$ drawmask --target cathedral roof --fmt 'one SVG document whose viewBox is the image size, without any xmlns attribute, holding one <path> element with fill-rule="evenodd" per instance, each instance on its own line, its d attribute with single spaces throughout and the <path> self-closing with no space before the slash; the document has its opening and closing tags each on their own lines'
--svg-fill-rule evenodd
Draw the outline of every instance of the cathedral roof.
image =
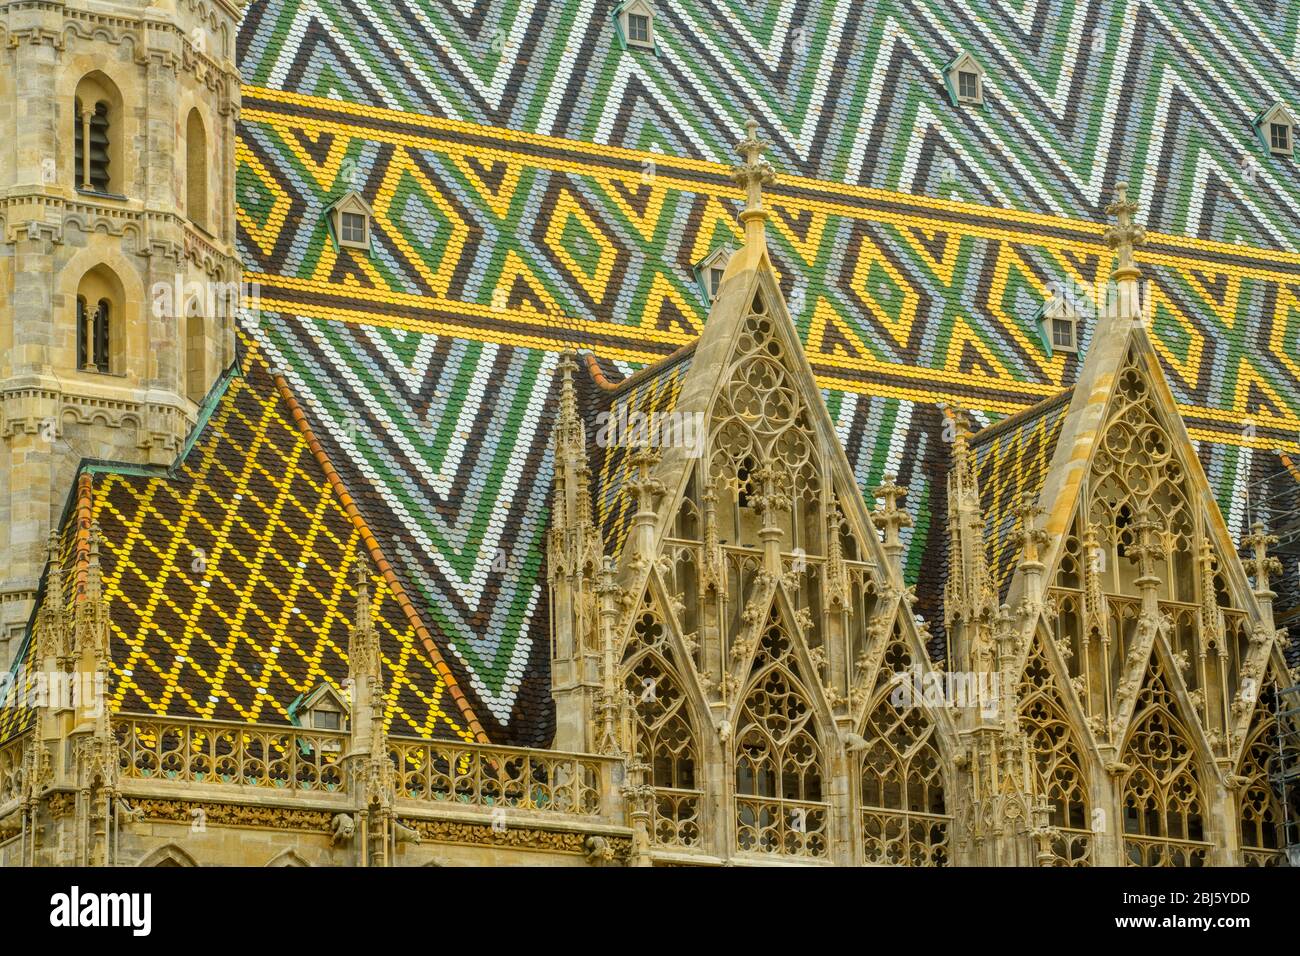
<svg viewBox="0 0 1300 956">
<path fill-rule="evenodd" d="M 92 528 L 98 529 L 102 586 L 109 612 L 111 669 L 109 700 L 112 711 L 243 722 L 290 723 L 292 702 L 325 683 L 341 689 L 348 672 L 346 650 L 356 611 L 355 564 L 372 560 L 372 614 L 381 642 L 390 731 L 406 736 L 479 738 L 483 731 L 468 698 L 445 661 L 423 613 L 408 598 L 381 545 L 339 479 L 285 379 L 271 370 L 262 349 L 253 343 L 244 357 L 242 370 L 232 370 L 214 389 L 188 446 L 171 470 L 85 465 L 61 528 L 61 557 L 69 605 L 84 599 Z M 17 667 L 31 670 L 34 651 L 30 632 Z"/>
<path fill-rule="evenodd" d="M 981 508 L 985 521 L 985 548 L 991 577 L 1000 599 L 1006 596 L 1020 552 L 1020 545 L 1016 535 L 1019 525 L 1016 509 L 1026 494 L 1037 497 L 1048 471 L 1073 393 L 1066 390 L 1016 415 L 985 428 L 972 437 L 970 448 L 975 457 Z"/>
<path fill-rule="evenodd" d="M 663 428 L 676 429 L 676 419 L 671 418 L 683 382 L 692 362 L 696 342 L 691 343 L 666 359 L 614 383 L 604 375 L 593 356 L 585 364 L 592 381 L 597 387 L 583 389 L 586 420 L 596 425 L 589 438 L 589 456 L 592 467 L 592 490 L 595 515 L 607 552 L 617 554 L 621 549 L 636 510 L 636 503 L 628 484 L 635 476 L 635 469 L 629 461 L 630 454 L 643 439 L 651 441 Z M 685 427 L 696 427 L 693 421 Z"/>
<path fill-rule="evenodd" d="M 1273 445 L 1296 452 L 1300 397 L 1293 352 L 1300 307 L 1300 167 L 1262 153 L 1250 119 L 1296 84 L 1286 62 L 1298 25 L 1224 2 L 1173 10 L 1144 5 L 1089 8 L 1087 38 L 1054 5 L 958 14 L 938 0 L 894 4 L 658 3 L 655 51 L 627 49 L 616 40 L 611 1 L 474 7 L 392 0 L 255 0 L 246 13 L 236 51 L 243 76 L 235 193 L 239 248 L 264 310 L 253 352 L 275 367 L 332 473 L 329 506 L 368 529 L 392 576 L 374 594 L 420 622 L 406 635 L 427 653 L 417 669 L 454 735 L 476 727 L 498 742 L 543 743 L 551 733 L 543 538 L 553 468 L 549 446 L 561 351 L 587 349 L 607 380 L 631 378 L 610 392 L 584 386 L 590 410 L 670 410 L 686 366 L 710 304 L 693 267 L 724 244 L 739 245 L 739 193 L 727 176 L 737 130 L 756 114 L 781 179 L 767 191 L 769 251 L 856 479 L 864 492 L 895 471 L 916 514 L 904 567 L 936 632 L 943 614 L 923 597 L 942 591 L 945 451 L 939 402 L 1012 420 L 977 437 L 993 574 L 1003 588 L 1013 565 L 1011 503 L 1041 482 L 1080 358 L 1046 351 L 1033 325 L 1051 282 L 1103 282 L 1111 264 L 1099 227 L 1110 185 L 1129 181 L 1152 235 L 1140 257 L 1165 372 L 1225 515 L 1241 531 L 1243 489 L 1274 465 Z M 162 512 L 135 504 L 180 494 L 159 476 L 92 470 L 93 505 L 142 569 L 178 545 Z M 135 706 L 212 707 L 276 720 L 277 704 L 248 695 L 253 658 L 232 657 L 215 686 L 182 669 L 135 664 L 123 690 Z M 592 446 L 597 515 L 608 538 L 622 538 L 630 514 L 620 456 Z M 374 211 L 371 252 L 334 246 L 324 211 L 354 188 Z M 952 105 L 941 73 L 958 51 L 969 51 L 985 70 L 984 105 Z M 288 684 L 319 665 L 336 677 L 347 594 L 330 594 L 336 617 Z M 185 633 L 189 597 L 137 621 L 169 647 Z M 232 484 L 225 500 L 195 492 L 213 530 L 254 506 Z M 131 587 L 134 570 L 108 545 L 103 561 Z M 206 477 L 234 482 L 245 470 L 231 460 Z M 236 397 L 259 380 L 258 366 L 228 385 Z M 238 610 L 239 587 L 221 584 L 222 609 Z M 412 728 L 439 724 L 412 702 Z M 1254 420 L 1253 450 L 1243 447 L 1241 421 Z M 1257 174 L 1244 183 L 1242 156 L 1257 157 Z M 208 420 L 190 457 L 215 435 Z M 1197 64 L 1193 83 L 1176 63 Z"/>
</svg>

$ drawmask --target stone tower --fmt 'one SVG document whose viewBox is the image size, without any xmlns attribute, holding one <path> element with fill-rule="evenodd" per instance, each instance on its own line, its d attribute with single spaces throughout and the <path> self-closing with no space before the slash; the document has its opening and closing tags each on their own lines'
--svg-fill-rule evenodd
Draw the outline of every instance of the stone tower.
<svg viewBox="0 0 1300 956">
<path fill-rule="evenodd" d="M 244 0 L 122 0 L 110 6 L 90 0 L 62 0 L 34 5 L 0 0 L 0 340 L 0 664 L 8 664 L 30 611 L 44 558 L 47 531 L 63 508 L 80 460 L 96 458 L 166 466 L 174 459 L 210 385 L 234 356 L 233 320 L 241 279 L 234 238 L 234 176 L 239 87 L 234 44 Z"/>
</svg>

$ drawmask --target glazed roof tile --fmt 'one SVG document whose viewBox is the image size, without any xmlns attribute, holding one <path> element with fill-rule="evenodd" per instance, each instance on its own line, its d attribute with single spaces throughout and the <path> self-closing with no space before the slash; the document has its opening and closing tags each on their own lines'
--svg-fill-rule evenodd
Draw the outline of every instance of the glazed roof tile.
<svg viewBox="0 0 1300 956">
<path fill-rule="evenodd" d="M 982 509 L 985 521 L 985 547 L 990 575 L 1000 598 L 1005 598 L 1019 555 L 1019 546 L 1016 538 L 1019 522 L 1015 509 L 1027 493 L 1036 499 L 1047 474 L 1073 393 L 1067 390 L 1016 416 L 994 424 L 973 436 L 970 447 L 975 459 Z"/>
<path fill-rule="evenodd" d="M 99 527 L 103 591 L 108 601 L 112 664 L 108 702 L 114 711 L 245 722 L 288 723 L 292 701 L 326 682 L 341 691 L 347 673 L 346 647 L 356 613 L 355 566 L 358 559 L 380 559 L 372 576 L 372 616 L 380 638 L 391 732 L 407 735 L 476 740 L 478 721 L 410 603 L 389 575 L 369 529 L 351 516 L 287 388 L 270 371 L 256 346 L 246 354 L 244 372 L 224 379 L 187 450 L 171 470 L 91 468 L 84 472 L 64 525 L 64 537 L 79 541 L 72 580 L 84 578 L 89 527 Z M 32 667 L 31 634 L 17 667 Z"/>
</svg>

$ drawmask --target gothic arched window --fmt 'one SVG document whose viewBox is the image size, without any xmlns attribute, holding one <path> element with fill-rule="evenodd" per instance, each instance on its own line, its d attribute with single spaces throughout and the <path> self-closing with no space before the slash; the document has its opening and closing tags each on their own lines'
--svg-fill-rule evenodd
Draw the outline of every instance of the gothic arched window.
<svg viewBox="0 0 1300 956">
<path fill-rule="evenodd" d="M 1038 793 L 1051 805 L 1050 824 L 1058 833 L 1051 846 L 1058 866 L 1088 866 L 1090 862 L 1093 840 L 1083 759 L 1041 645 L 1035 642 L 1024 672 L 1018 692 L 1020 725 L 1029 740 L 1030 756 L 1037 774 Z"/>
<path fill-rule="evenodd" d="M 74 97 L 72 123 L 74 163 L 73 175 L 76 187 L 82 191 L 102 193 L 125 192 L 121 178 L 122 162 L 120 121 L 122 114 L 122 99 L 115 85 L 105 74 L 96 72 L 85 77 L 79 82 Z"/>
<path fill-rule="evenodd" d="M 1270 777 L 1270 771 L 1275 771 L 1279 760 L 1278 739 L 1277 692 L 1275 683 L 1270 680 L 1256 705 L 1250 729 L 1243 748 L 1238 774 L 1245 781 L 1240 789 L 1239 806 L 1239 822 L 1243 860 L 1246 866 L 1280 866 L 1284 861 L 1285 835 L 1283 831 L 1285 816 L 1277 791 Z M 1290 813 L 1291 819 L 1300 821 L 1300 793 L 1295 793 Z"/>
<path fill-rule="evenodd" d="M 1121 761 L 1129 768 L 1122 780 L 1122 819 L 1125 853 L 1128 863 L 1135 866 L 1198 867 L 1206 865 L 1212 845 L 1205 836 L 1206 802 L 1188 731 L 1178 717 L 1162 664 L 1153 656 L 1146 681 L 1137 698 L 1132 725 Z"/>
<path fill-rule="evenodd" d="M 934 726 L 918 701 L 905 702 L 896 695 L 892 678 L 877 682 L 880 687 L 861 733 L 867 744 L 860 761 L 861 811 L 865 858 L 869 863 L 910 866 L 946 866 L 949 862 L 949 830 L 952 818 L 946 801 L 941 759 L 934 738 Z M 904 642 L 895 638 L 885 649 L 881 672 L 890 675 L 909 675 L 913 670 L 912 654 Z"/>
<path fill-rule="evenodd" d="M 824 788 L 824 762 L 810 703 L 800 681 L 789 635 L 774 608 L 762 634 L 736 723 L 735 746 L 737 841 L 740 851 L 798 856 L 826 857 L 828 851 L 828 825 L 829 807 Z"/>
<path fill-rule="evenodd" d="M 683 687 L 674 665 L 674 656 L 668 644 L 662 622 L 652 610 L 645 609 L 636 623 L 633 638 L 623 661 L 624 685 L 634 704 L 636 753 L 639 761 L 650 768 L 648 782 L 656 789 L 651 834 L 656 844 L 692 847 L 700 844 L 700 811 L 701 787 L 698 750 Z"/>
<path fill-rule="evenodd" d="M 110 326 L 112 319 L 112 306 L 108 298 L 102 298 L 90 305 L 85 296 L 77 296 L 77 361 L 79 369 L 106 373 L 110 371 Z"/>
</svg>

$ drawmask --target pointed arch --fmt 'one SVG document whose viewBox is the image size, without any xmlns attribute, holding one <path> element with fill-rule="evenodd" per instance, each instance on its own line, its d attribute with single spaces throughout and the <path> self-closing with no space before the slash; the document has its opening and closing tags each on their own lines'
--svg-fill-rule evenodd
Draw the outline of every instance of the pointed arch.
<svg viewBox="0 0 1300 956">
<path fill-rule="evenodd" d="M 650 837 L 659 845 L 691 848 L 701 844 L 702 765 L 697 733 L 685 687 L 664 622 L 647 593 L 626 645 L 621 668 L 624 689 L 633 702 L 634 746 L 638 760 L 650 769 L 648 781 L 655 791 Z"/>
<path fill-rule="evenodd" d="M 827 794 L 827 766 L 811 699 L 803 683 L 794 647 L 794 637 L 774 602 L 760 634 L 748 680 L 741 695 L 735 723 L 734 747 L 736 802 L 736 843 L 741 852 L 825 858 L 829 852 L 830 805 Z"/>
<path fill-rule="evenodd" d="M 138 867 L 197 867 L 198 863 L 185 851 L 175 844 L 167 844 L 156 849 L 147 855 L 139 862 Z"/>
<path fill-rule="evenodd" d="M 192 223 L 206 231 L 209 224 L 209 178 L 207 133 L 203 118 L 196 106 L 190 110 L 186 120 L 185 156 L 186 160 L 186 212 Z"/>
<path fill-rule="evenodd" d="M 306 867 L 311 866 L 304 859 L 292 850 L 286 849 L 266 863 L 266 867 Z"/>
<path fill-rule="evenodd" d="M 1288 819 L 1271 778 L 1278 769 L 1280 754 L 1279 747 L 1278 684 L 1271 673 L 1257 701 L 1249 730 L 1245 739 L 1237 773 L 1241 783 L 1237 800 L 1237 814 L 1243 862 L 1246 866 L 1282 866 L 1285 861 L 1285 844 L 1284 821 Z M 1290 819 L 1300 821 L 1300 795 L 1293 795 L 1293 805 L 1290 809 Z"/>
<path fill-rule="evenodd" d="M 824 554 L 825 523 L 821 511 L 824 465 L 815 432 L 793 370 L 792 356 L 776 331 L 779 319 L 770 313 L 761 288 L 755 293 L 739 329 L 724 382 L 714 401 L 709 424 L 709 476 L 720 490 L 718 505 L 719 533 L 722 539 L 757 547 L 759 522 L 755 506 L 764 494 L 779 497 L 784 505 L 775 515 L 790 550 L 799 549 L 808 554 Z"/>
<path fill-rule="evenodd" d="M 1198 867 L 1207 865 L 1213 845 L 1206 837 L 1207 800 L 1203 784 L 1203 773 L 1198 765 L 1188 729 L 1179 716 L 1170 681 L 1159 653 L 1151 654 L 1146 677 L 1137 698 L 1130 730 L 1120 760 L 1127 768 L 1121 780 L 1121 805 L 1124 851 L 1129 866 Z"/>
<path fill-rule="evenodd" d="M 1019 723 L 1028 740 L 1039 795 L 1051 805 L 1051 826 L 1057 831 L 1051 847 L 1057 866 L 1088 866 L 1092 864 L 1093 836 L 1086 770 L 1083 753 L 1040 639 L 1035 637 L 1017 692 Z"/>
<path fill-rule="evenodd" d="M 864 858 L 867 863 L 908 866 L 947 866 L 950 861 L 949 839 L 952 819 L 934 723 L 924 708 L 919 679 L 919 661 L 895 621 L 892 636 L 886 644 L 876 682 L 876 688 L 860 732 L 864 742 L 858 763 Z"/>
</svg>

